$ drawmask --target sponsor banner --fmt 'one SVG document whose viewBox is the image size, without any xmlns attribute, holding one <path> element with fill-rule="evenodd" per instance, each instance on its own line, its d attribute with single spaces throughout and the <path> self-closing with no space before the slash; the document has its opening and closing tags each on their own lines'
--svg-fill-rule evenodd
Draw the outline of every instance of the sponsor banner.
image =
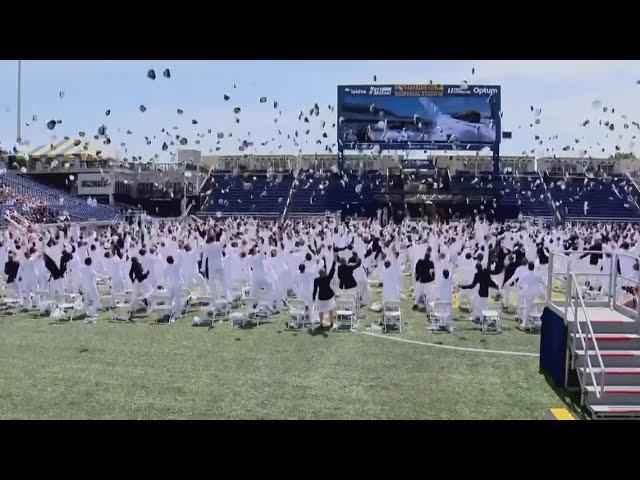
<svg viewBox="0 0 640 480">
<path fill-rule="evenodd" d="M 346 95 L 385 96 L 409 96 L 420 97 L 457 95 L 466 96 L 485 96 L 500 95 L 500 86 L 466 85 L 467 84 L 455 85 L 427 84 L 400 84 L 396 85 L 373 85 L 339 86 L 339 93 Z"/>
<path fill-rule="evenodd" d="M 371 150 L 377 146 L 382 150 L 412 150 L 435 151 L 449 150 L 450 151 L 478 151 L 487 148 L 492 148 L 493 144 L 482 143 L 474 144 L 465 144 L 463 145 L 451 143 L 426 143 L 416 142 L 410 143 L 406 142 L 386 143 L 364 143 L 352 142 L 343 144 L 344 150 Z"/>
</svg>

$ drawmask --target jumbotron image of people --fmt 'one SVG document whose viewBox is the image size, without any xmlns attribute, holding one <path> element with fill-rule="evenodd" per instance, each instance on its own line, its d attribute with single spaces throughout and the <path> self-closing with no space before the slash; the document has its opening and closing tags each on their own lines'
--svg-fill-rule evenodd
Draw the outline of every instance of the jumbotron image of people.
<svg viewBox="0 0 640 480">
<path fill-rule="evenodd" d="M 342 121 L 343 141 L 347 143 L 359 143 L 452 142 L 493 143 L 496 139 L 496 126 L 488 97 L 475 96 L 422 97 L 366 96 L 346 95 L 342 107 Z"/>
</svg>

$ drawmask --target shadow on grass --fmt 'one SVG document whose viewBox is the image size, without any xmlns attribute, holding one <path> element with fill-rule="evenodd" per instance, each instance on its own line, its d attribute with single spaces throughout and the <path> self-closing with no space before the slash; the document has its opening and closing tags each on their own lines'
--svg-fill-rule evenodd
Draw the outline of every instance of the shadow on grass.
<svg viewBox="0 0 640 480">
<path fill-rule="evenodd" d="M 549 387 L 553 390 L 556 395 L 573 414 L 580 420 L 586 420 L 590 418 L 590 416 L 585 406 L 581 406 L 581 394 L 580 390 L 575 391 L 571 391 L 563 387 L 556 387 L 551 377 L 547 372 L 540 370 L 540 372 L 544 377 Z"/>
<path fill-rule="evenodd" d="M 307 333 L 311 336 L 315 337 L 316 336 L 320 336 L 324 338 L 328 338 L 328 335 L 324 327 L 319 326 L 314 328 L 309 328 L 307 329 Z"/>
</svg>

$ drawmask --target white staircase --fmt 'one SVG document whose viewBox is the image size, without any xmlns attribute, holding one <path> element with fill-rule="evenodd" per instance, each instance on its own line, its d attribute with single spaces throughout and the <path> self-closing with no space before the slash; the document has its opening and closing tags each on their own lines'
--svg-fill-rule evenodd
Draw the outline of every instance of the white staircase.
<svg viewBox="0 0 640 480">
<path fill-rule="evenodd" d="M 617 273 L 615 266 L 619 258 L 628 255 L 620 254 L 609 258 L 602 258 L 600 262 L 611 262 L 611 274 L 601 274 L 572 272 L 569 267 L 562 273 L 550 267 L 549 278 L 550 285 L 559 280 L 566 285 L 564 300 L 554 300 L 549 289 L 549 307 L 564 316 L 568 331 L 568 353 L 570 357 L 569 369 L 574 369 L 578 377 L 582 403 L 594 418 L 619 418 L 640 417 L 640 323 L 637 312 L 619 303 L 622 292 L 617 286 L 623 284 L 628 285 L 631 279 Z M 585 299 L 583 294 L 585 280 L 602 284 L 603 295 L 595 301 Z M 567 265 L 576 265 L 568 256 L 585 253 L 554 252 L 551 265 L 560 259 L 565 260 Z"/>
</svg>

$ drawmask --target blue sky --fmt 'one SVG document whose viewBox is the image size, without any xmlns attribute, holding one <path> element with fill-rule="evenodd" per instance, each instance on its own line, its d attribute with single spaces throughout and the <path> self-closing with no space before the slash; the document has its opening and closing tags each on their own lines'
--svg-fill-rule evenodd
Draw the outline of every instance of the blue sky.
<svg viewBox="0 0 640 480">
<path fill-rule="evenodd" d="M 636 113 L 640 99 L 640 61 L 254 61 L 23 61 L 23 80 L 22 137 L 30 143 L 24 150 L 85 131 L 93 147 L 121 157 L 134 155 L 149 159 L 157 153 L 163 161 L 179 147 L 178 143 L 163 153 L 160 146 L 170 138 L 159 131 L 163 128 L 188 139 L 187 147 L 201 149 L 203 153 L 238 154 L 238 141 L 247 140 L 254 143 L 252 153 L 303 153 L 324 152 L 325 145 L 337 142 L 335 130 L 336 114 L 326 108 L 336 103 L 336 86 L 340 84 L 370 84 L 376 74 L 378 84 L 409 83 L 435 83 L 456 84 L 465 80 L 474 84 L 496 84 L 502 86 L 502 129 L 513 131 L 513 140 L 503 141 L 501 149 L 505 155 L 534 151 L 536 157 L 552 153 L 563 154 L 562 147 L 568 145 L 594 156 L 607 156 L 614 153 L 616 144 L 624 151 L 639 153 L 640 132 L 631 122 L 640 120 Z M 16 61 L 0 61 L 0 144 L 4 149 L 14 147 L 16 132 Z M 92 140 L 100 124 L 105 124 L 112 142 L 109 147 Z M 300 145 L 296 146 L 285 136 L 299 132 Z M 53 131 L 47 130 L 46 123 L 51 120 L 63 120 Z M 225 137 L 216 153 L 216 132 L 225 132 Z M 598 120 L 614 122 L 614 131 L 598 125 Z M 320 106 L 320 117 L 308 116 L 315 103 Z M 148 80 L 146 73 L 151 67 L 156 70 L 157 80 Z M 297 119 L 301 109 L 309 119 L 309 124 Z M 199 145 L 195 144 L 197 131 L 206 134 Z M 171 70 L 171 80 L 161 77 L 165 67 Z M 597 99 L 603 105 L 597 109 L 592 106 Z M 233 113 L 234 106 L 242 109 L 238 116 Z M 139 112 L 139 105 L 146 105 L 146 113 Z M 531 108 L 542 110 L 537 118 Z M 232 96 L 228 102 L 223 100 L 224 93 Z M 545 143 L 539 146 L 535 134 Z M 582 123 L 588 119 L 591 123 L 583 128 Z M 273 108 L 273 100 L 278 102 L 278 110 Z M 608 113 L 602 112 L 602 106 L 608 106 Z M 145 135 L 153 142 L 146 145 Z M 321 138 L 324 130 L 329 138 Z M 264 95 L 266 103 L 258 102 Z M 178 107 L 185 112 L 177 115 Z"/>
</svg>

